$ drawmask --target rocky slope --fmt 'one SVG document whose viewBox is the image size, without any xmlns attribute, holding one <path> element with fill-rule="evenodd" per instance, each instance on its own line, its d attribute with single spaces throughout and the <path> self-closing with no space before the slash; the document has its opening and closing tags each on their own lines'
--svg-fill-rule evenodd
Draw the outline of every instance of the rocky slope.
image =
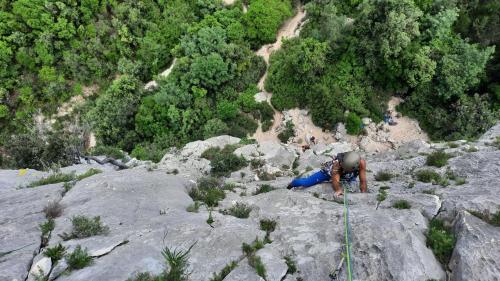
<svg viewBox="0 0 500 281">
<path fill-rule="evenodd" d="M 131 161 L 136 167 L 116 172 L 111 166 L 84 164 L 63 168 L 63 172 L 74 171 L 79 175 L 91 168 L 100 168 L 102 173 L 80 180 L 65 194 L 63 183 L 26 188 L 28 184 L 49 174 L 31 170 L 25 172 L 0 170 L 0 280 L 44 280 L 36 275 L 46 275 L 49 280 L 126 280 L 140 272 L 160 273 L 168 268 L 161 253 L 164 247 L 187 249 L 194 244 L 189 256 L 189 280 L 208 280 L 232 261 L 238 264 L 223 280 L 264 280 L 248 262 L 249 257 L 242 252 L 242 244 L 265 238 L 266 232 L 260 229 L 260 219 L 271 219 L 277 222 L 276 229 L 268 235 L 271 241 L 255 252 L 266 269 L 266 280 L 329 280 L 329 274 L 340 268 L 336 280 L 346 280 L 345 267 L 342 262 L 344 248 L 343 205 L 333 198 L 330 184 L 325 184 L 302 190 L 289 191 L 284 187 L 294 175 L 316 168 L 331 155 L 352 149 L 348 143 L 317 145 L 304 153 L 293 147 L 274 143 L 242 145 L 233 152 L 249 160 L 260 159 L 258 167 L 251 165 L 224 178 L 225 183 L 233 183 L 233 187 L 225 190 L 226 196 L 212 212 L 202 205 L 197 213 L 185 209 L 194 202 L 188 194 L 198 180 L 210 172 L 210 161 L 199 157 L 207 148 L 240 143 L 238 138 L 223 136 L 188 144 L 182 150 L 171 150 L 159 164 Z M 354 280 L 472 280 L 485 281 L 500 280 L 500 229 L 472 215 L 468 211 L 495 213 L 500 206 L 500 151 L 493 145 L 500 135 L 499 124 L 474 143 L 457 142 L 458 147 L 452 148 L 443 143 L 433 144 L 417 141 L 406 144 L 396 150 L 374 155 L 366 155 L 368 166 L 369 194 L 356 193 L 356 188 L 349 195 Z M 443 266 L 426 244 L 429 221 L 439 217 L 452 227 L 457 242 L 449 263 Z M 42 253 L 59 243 L 63 244 L 70 254 L 78 244 L 87 249 L 94 261 L 83 269 L 68 271 L 65 259 L 54 264 Z M 77 215 L 98 216 L 109 229 L 106 234 L 86 238 L 63 241 L 59 235 L 72 230 L 71 218 Z M 55 219 L 55 227 L 47 241 L 43 241 L 39 224 L 45 223 L 44 206 L 57 200 L 63 207 L 62 215 Z M 432 169 L 444 177 L 453 173 L 456 177 L 446 187 L 416 181 L 414 175 L 420 169 Z M 440 148 L 454 156 L 441 168 L 426 167 L 426 155 Z M 251 207 L 249 218 L 239 218 L 219 212 L 241 202 Z M 388 181 L 377 181 L 373 178 L 380 171 L 389 171 L 395 176 Z M 412 206 L 408 209 L 397 209 L 392 207 L 397 200 L 406 200 Z M 275 187 L 270 192 L 253 195 L 262 183 Z M 387 190 L 387 198 L 381 201 L 376 198 L 381 188 Z M 295 261 L 297 272 L 291 270 L 289 261 Z M 466 178 L 465 183 L 460 185 L 458 177 Z M 210 226 L 207 221 L 211 213 L 213 221 Z"/>
</svg>

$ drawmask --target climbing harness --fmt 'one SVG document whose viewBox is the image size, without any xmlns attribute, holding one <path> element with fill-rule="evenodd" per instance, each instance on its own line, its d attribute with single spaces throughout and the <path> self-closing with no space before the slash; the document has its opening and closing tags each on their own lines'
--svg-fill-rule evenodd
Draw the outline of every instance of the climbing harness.
<svg viewBox="0 0 500 281">
<path fill-rule="evenodd" d="M 345 247 L 346 251 L 345 252 L 347 267 L 347 279 L 348 281 L 352 281 L 352 272 L 351 251 L 350 229 L 349 218 L 349 209 L 347 197 L 348 191 L 348 190 L 345 184 L 344 187 L 344 222 L 345 242 L 346 246 Z"/>
</svg>

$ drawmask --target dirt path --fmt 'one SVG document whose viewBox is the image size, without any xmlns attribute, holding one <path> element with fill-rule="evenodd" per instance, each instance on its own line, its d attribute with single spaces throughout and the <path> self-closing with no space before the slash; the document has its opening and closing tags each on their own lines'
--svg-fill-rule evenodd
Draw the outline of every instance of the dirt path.
<svg viewBox="0 0 500 281">
<path fill-rule="evenodd" d="M 294 37 L 298 35 L 302 22 L 306 15 L 306 14 L 302 6 L 298 6 L 296 15 L 285 22 L 278 32 L 277 39 L 275 43 L 264 45 L 256 52 L 257 55 L 263 57 L 267 65 L 269 64 L 269 58 L 273 52 L 281 48 L 283 40 L 285 39 Z M 262 132 L 261 124 L 253 136 L 258 142 L 271 141 L 279 142 L 277 129 L 281 126 L 283 118 L 283 114 L 275 110 L 273 126 L 268 132 Z M 264 84 L 267 77 L 267 70 L 258 83 L 258 87 L 261 92 L 260 95 L 264 97 L 269 104 L 270 102 L 272 94 L 265 91 Z"/>
<path fill-rule="evenodd" d="M 177 60 L 175 57 L 168 69 L 167 69 L 158 75 L 161 77 L 167 77 L 171 72 L 175 65 L 177 61 Z M 145 84 L 144 89 L 149 90 L 154 88 L 158 85 L 156 81 L 153 80 Z"/>
<path fill-rule="evenodd" d="M 424 132 L 420 128 L 417 121 L 405 116 L 393 119 L 398 123 L 396 126 L 389 126 L 389 132 L 390 136 L 394 141 L 396 143 L 403 143 L 415 140 L 420 140 L 429 141 L 428 135 Z M 396 116 L 398 113 L 395 108 L 400 104 L 402 100 L 396 97 L 392 97 L 388 104 L 388 109 L 393 111 L 393 116 Z"/>
</svg>

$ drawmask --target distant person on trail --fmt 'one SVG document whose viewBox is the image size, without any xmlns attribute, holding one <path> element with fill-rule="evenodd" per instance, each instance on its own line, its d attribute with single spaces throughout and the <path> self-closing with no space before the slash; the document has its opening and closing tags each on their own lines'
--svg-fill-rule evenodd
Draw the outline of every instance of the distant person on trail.
<svg viewBox="0 0 500 281">
<path fill-rule="evenodd" d="M 352 152 L 340 153 L 336 156 L 334 156 L 332 160 L 322 164 L 321 170 L 306 178 L 298 178 L 293 180 L 287 187 L 287 189 L 291 189 L 295 187 L 308 187 L 331 180 L 335 195 L 335 196 L 339 196 L 343 195 L 343 189 L 341 188 L 341 184 L 350 184 L 356 181 L 356 178 L 359 177 L 360 182 L 359 184 L 361 192 L 367 192 L 366 169 L 366 161 L 360 157 L 360 156 L 357 152 L 351 151 Z"/>
<path fill-rule="evenodd" d="M 392 110 L 388 110 L 384 115 L 384 123 L 391 125 L 389 126 L 393 126 L 397 125 L 397 122 L 395 122 L 392 116 Z"/>
</svg>

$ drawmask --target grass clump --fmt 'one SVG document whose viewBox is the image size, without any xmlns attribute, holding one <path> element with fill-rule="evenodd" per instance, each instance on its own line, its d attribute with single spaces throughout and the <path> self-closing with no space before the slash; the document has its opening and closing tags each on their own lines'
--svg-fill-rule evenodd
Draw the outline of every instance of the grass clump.
<svg viewBox="0 0 500 281">
<path fill-rule="evenodd" d="M 289 139 L 295 136 L 295 134 L 294 125 L 292 121 L 287 121 L 285 125 L 285 129 L 280 133 L 279 133 L 278 137 L 282 143 L 287 143 Z"/>
<path fill-rule="evenodd" d="M 44 212 L 47 219 L 54 219 L 62 215 L 63 209 L 62 205 L 57 201 L 51 201 L 44 207 L 43 212 Z"/>
<path fill-rule="evenodd" d="M 260 257 L 256 255 L 251 255 L 253 256 L 248 257 L 248 262 L 250 266 L 254 268 L 257 274 L 265 280 L 267 280 L 266 277 L 266 270 L 265 266 L 262 261 Z"/>
<path fill-rule="evenodd" d="M 493 214 L 490 214 L 490 212 L 486 210 L 486 211 L 481 212 L 470 210 L 468 210 L 469 213 L 481 219 L 491 225 L 495 226 L 500 227 L 500 210 Z"/>
<path fill-rule="evenodd" d="M 40 224 L 39 226 L 42 232 L 42 236 L 47 236 L 54 230 L 55 226 L 55 220 L 50 218 L 45 222 Z"/>
<path fill-rule="evenodd" d="M 448 142 L 448 147 L 451 148 L 458 148 L 460 145 L 458 143 L 452 142 Z"/>
<path fill-rule="evenodd" d="M 252 209 L 247 205 L 244 203 L 238 202 L 230 208 L 225 210 L 222 210 L 221 212 L 226 215 L 230 215 L 239 218 L 248 218 L 250 213 Z"/>
<path fill-rule="evenodd" d="M 225 190 L 229 191 L 234 192 L 234 191 L 237 186 L 235 183 L 229 182 L 228 183 L 224 183 L 224 185 L 222 187 L 223 190 Z"/>
<path fill-rule="evenodd" d="M 218 206 L 218 202 L 224 199 L 225 195 L 224 191 L 220 187 L 220 182 L 218 179 L 211 177 L 203 177 L 198 180 L 196 187 L 191 189 L 189 192 L 190 197 L 195 201 L 200 201 L 204 203 L 209 207 L 213 207 Z"/>
<path fill-rule="evenodd" d="M 171 249 L 169 247 L 165 247 L 163 251 L 162 250 L 162 255 L 169 266 L 170 270 L 165 273 L 165 280 L 182 281 L 187 281 L 188 277 L 187 268 L 189 259 L 188 257 L 190 252 L 195 244 L 192 244 L 187 250 Z"/>
<path fill-rule="evenodd" d="M 242 245 L 242 249 L 243 253 L 247 256 L 251 256 L 251 255 L 255 254 L 255 252 L 264 247 L 265 243 L 257 238 L 252 242 L 252 244 L 243 243 Z"/>
<path fill-rule="evenodd" d="M 459 177 L 455 179 L 455 185 L 462 185 L 467 183 L 466 179 L 461 177 Z"/>
<path fill-rule="evenodd" d="M 75 216 L 71 218 L 72 224 L 72 230 L 71 234 L 65 233 L 59 236 L 64 240 L 77 239 L 85 238 L 98 235 L 103 235 L 109 233 L 109 227 L 102 225 L 99 215 L 93 218 L 89 218 L 84 216 Z"/>
<path fill-rule="evenodd" d="M 67 182 L 71 181 L 75 179 L 75 177 L 74 173 L 69 173 L 67 174 L 58 172 L 41 179 L 33 182 L 28 185 L 29 188 L 46 185 L 59 183 L 63 182 Z"/>
<path fill-rule="evenodd" d="M 75 184 L 74 182 L 65 182 L 63 185 L 63 190 L 62 194 L 63 196 L 73 188 Z"/>
<path fill-rule="evenodd" d="M 223 281 L 226 276 L 235 268 L 236 268 L 238 264 L 234 261 L 232 261 L 224 267 L 217 275 L 217 273 L 213 273 L 213 275 L 210 279 L 209 281 Z"/>
<path fill-rule="evenodd" d="M 313 196 L 316 198 L 319 198 L 320 194 L 317 192 L 313 192 Z"/>
<path fill-rule="evenodd" d="M 288 267 L 287 272 L 287 274 L 295 274 L 293 273 L 297 272 L 296 262 L 289 256 L 285 256 L 284 258 L 287 266 Z"/>
<path fill-rule="evenodd" d="M 272 186 L 267 184 L 262 184 L 264 185 L 260 185 L 258 189 L 254 192 L 254 195 L 257 195 L 262 193 L 266 193 L 274 190 L 274 186 L 273 188 Z"/>
<path fill-rule="evenodd" d="M 138 274 L 132 278 L 128 278 L 127 281 L 164 281 L 164 278 L 161 276 L 157 276 L 150 274 L 152 273 L 145 272 L 138 273 Z"/>
<path fill-rule="evenodd" d="M 253 158 L 250 162 L 250 165 L 252 169 L 256 169 L 260 168 L 266 164 L 264 163 L 266 163 L 264 159 L 257 158 Z"/>
<path fill-rule="evenodd" d="M 213 226 L 211 225 L 215 222 L 214 221 L 212 213 L 212 209 L 210 209 L 209 212 L 209 216 L 206 221 L 207 224 L 211 226 Z"/>
<path fill-rule="evenodd" d="M 432 170 L 428 169 L 423 169 L 425 170 L 420 170 L 415 173 L 415 176 L 418 181 L 426 183 L 434 182 L 438 183 L 437 182 L 441 181 L 441 176 L 436 172 Z"/>
<path fill-rule="evenodd" d="M 397 200 L 399 201 L 394 202 L 392 206 L 393 208 L 400 209 L 409 209 L 411 208 L 411 204 L 406 200 Z"/>
<path fill-rule="evenodd" d="M 85 268 L 83 267 L 89 266 L 92 262 L 92 257 L 88 255 L 87 249 L 82 249 L 80 245 L 78 245 L 72 253 L 66 256 L 66 260 L 68 265 L 69 270 L 75 270 Z"/>
<path fill-rule="evenodd" d="M 77 180 L 82 180 L 89 177 L 103 172 L 101 171 L 103 170 L 92 168 L 90 169 L 84 173 L 77 176 L 76 177 Z"/>
<path fill-rule="evenodd" d="M 390 172 L 384 171 L 379 171 L 375 176 L 375 180 L 378 181 L 388 181 L 392 179 L 393 177 L 393 176 Z"/>
<path fill-rule="evenodd" d="M 66 248 L 59 243 L 57 246 L 51 247 L 46 249 L 43 254 L 47 257 L 51 259 L 53 265 L 64 257 L 66 252 Z"/>
<path fill-rule="evenodd" d="M 198 213 L 199 209 L 199 207 L 202 205 L 197 201 L 196 200 L 193 204 L 189 205 L 186 209 L 187 212 L 191 212 Z"/>
<path fill-rule="evenodd" d="M 238 145 L 227 145 L 222 149 L 217 147 L 213 147 L 206 150 L 202 153 L 201 157 L 205 158 L 211 161 L 211 174 L 215 176 L 226 176 L 231 172 L 236 171 L 246 166 L 247 162 L 244 158 L 240 156 L 236 156 L 233 152 L 238 148 Z"/>
<path fill-rule="evenodd" d="M 443 151 L 435 151 L 428 155 L 426 161 L 426 165 L 430 166 L 441 167 L 447 165 L 448 161 L 451 157 L 450 155 Z"/>
<path fill-rule="evenodd" d="M 471 153 L 478 152 L 479 150 L 478 148 L 474 146 L 472 146 L 468 147 L 466 150 L 465 148 L 465 152 Z"/>
<path fill-rule="evenodd" d="M 433 219 L 430 223 L 430 227 L 426 236 L 427 238 L 426 245 L 431 249 L 438 260 L 444 265 L 448 264 L 452 254 L 455 244 L 455 238 L 451 231 L 451 229 L 445 226 L 443 221 L 437 219 Z"/>
<path fill-rule="evenodd" d="M 390 186 L 382 186 L 381 185 L 380 190 L 389 190 L 390 188 Z"/>
<path fill-rule="evenodd" d="M 377 200 L 378 202 L 382 202 L 382 201 L 386 200 L 388 194 L 386 190 L 382 189 L 380 189 L 378 194 L 377 195 Z"/>
<path fill-rule="evenodd" d="M 423 190 L 422 193 L 431 195 L 435 195 L 435 189 L 430 189 L 426 190 Z"/>
<path fill-rule="evenodd" d="M 260 222 L 260 229 L 264 231 L 266 231 L 266 233 L 271 233 L 271 232 L 275 231 L 277 224 L 278 223 L 274 220 L 270 219 L 261 219 Z"/>
</svg>

